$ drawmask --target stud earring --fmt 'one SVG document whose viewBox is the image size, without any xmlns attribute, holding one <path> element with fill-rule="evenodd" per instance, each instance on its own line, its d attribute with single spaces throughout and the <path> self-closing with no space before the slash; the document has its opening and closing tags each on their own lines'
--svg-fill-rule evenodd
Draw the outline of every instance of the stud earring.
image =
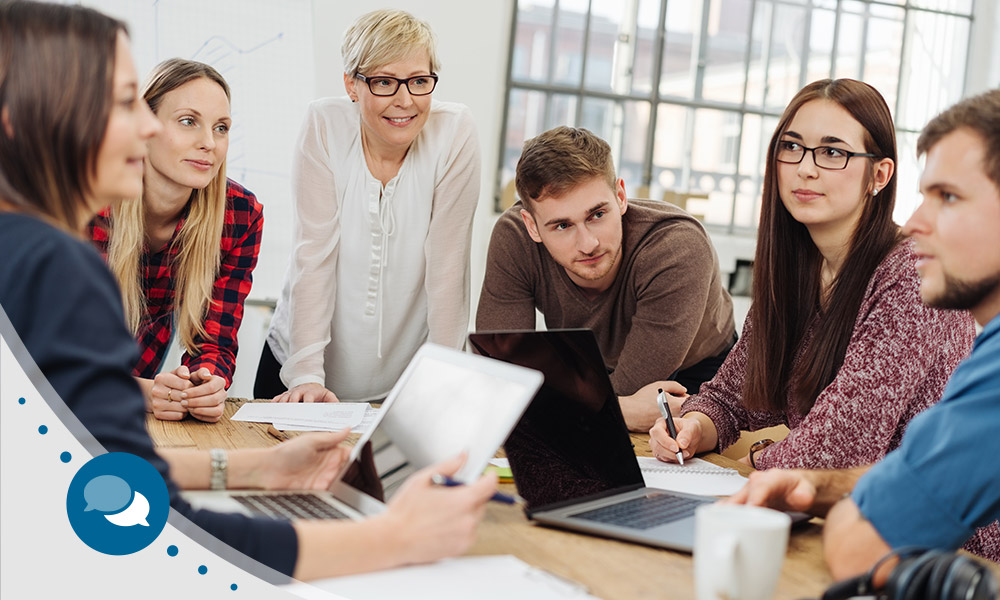
<svg viewBox="0 0 1000 600">
<path fill-rule="evenodd" d="M 878 188 L 874 188 L 874 190 L 872 194 L 873 197 L 877 196 L 879 192 Z"/>
</svg>

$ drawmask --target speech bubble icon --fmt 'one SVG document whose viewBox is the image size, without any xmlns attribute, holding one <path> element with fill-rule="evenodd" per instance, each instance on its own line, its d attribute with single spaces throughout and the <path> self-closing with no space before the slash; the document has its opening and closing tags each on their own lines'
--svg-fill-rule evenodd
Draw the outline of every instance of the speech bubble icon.
<svg viewBox="0 0 1000 600">
<path fill-rule="evenodd" d="M 136 490 L 132 503 L 121 512 L 116 514 L 104 515 L 107 520 L 115 525 L 125 527 L 136 525 L 149 526 L 149 524 L 146 520 L 150 509 L 148 500 L 140 493 Z"/>
<path fill-rule="evenodd" d="M 92 478 L 86 485 L 83 492 L 84 498 L 87 504 L 84 511 L 96 510 L 100 512 L 115 512 L 120 510 L 128 504 L 132 496 L 132 491 L 128 483 L 122 478 L 112 475 L 103 475 Z"/>
</svg>

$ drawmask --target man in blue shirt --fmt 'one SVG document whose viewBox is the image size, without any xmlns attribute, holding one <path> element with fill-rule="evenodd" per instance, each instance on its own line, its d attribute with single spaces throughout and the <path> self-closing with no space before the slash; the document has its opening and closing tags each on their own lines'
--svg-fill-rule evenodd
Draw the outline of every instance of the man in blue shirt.
<svg viewBox="0 0 1000 600">
<path fill-rule="evenodd" d="M 826 514 L 823 551 L 832 574 L 839 579 L 864 572 L 892 549 L 915 546 L 953 550 L 962 547 L 1000 563 L 1000 475 L 994 462 L 1000 453 L 1000 346 L 1000 90 L 994 90 L 958 103 L 927 124 L 918 141 L 918 152 L 926 155 L 926 165 L 919 184 L 924 201 L 903 228 L 916 242 L 922 301 L 934 307 L 969 310 L 983 329 L 968 359 L 955 370 L 940 402 L 912 420 L 898 449 L 874 466 L 842 471 L 773 470 L 754 474 L 747 485 L 731 501 Z"/>
</svg>

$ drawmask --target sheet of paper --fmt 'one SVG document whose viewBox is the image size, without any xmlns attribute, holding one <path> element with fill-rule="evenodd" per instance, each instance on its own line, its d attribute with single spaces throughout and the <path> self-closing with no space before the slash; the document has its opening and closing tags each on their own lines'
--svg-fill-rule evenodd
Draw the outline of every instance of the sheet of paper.
<svg viewBox="0 0 1000 600">
<path fill-rule="evenodd" d="M 652 457 L 637 457 L 646 486 L 693 494 L 713 496 L 727 496 L 736 492 L 748 481 L 735 470 L 723 468 L 698 458 L 688 459 L 683 466 L 660 461 Z"/>
<path fill-rule="evenodd" d="M 298 419 L 294 419 L 289 421 L 274 421 L 273 424 L 275 428 L 281 431 L 337 431 L 341 429 L 340 427 L 329 427 L 320 422 Z M 380 410 L 369 405 L 362 419 L 358 424 L 351 426 L 352 433 L 361 434 L 367 433 L 373 425 Z"/>
<path fill-rule="evenodd" d="M 396 600 L 403 598 L 410 600 L 503 600 L 596 600 L 581 584 L 558 577 L 528 564 L 513 556 L 500 555 L 496 556 L 467 556 L 444 560 L 428 565 L 413 566 L 361 575 L 315 581 L 310 584 L 299 583 L 285 587 L 286 590 L 306 598 L 316 598 L 308 588 L 317 588 L 354 600 Z"/>
<path fill-rule="evenodd" d="M 370 405 L 366 403 L 285 403 L 255 402 L 244 404 L 233 416 L 231 420 L 267 423 L 282 423 L 319 430 L 336 431 L 349 427 L 354 428 L 361 424 Z"/>
</svg>

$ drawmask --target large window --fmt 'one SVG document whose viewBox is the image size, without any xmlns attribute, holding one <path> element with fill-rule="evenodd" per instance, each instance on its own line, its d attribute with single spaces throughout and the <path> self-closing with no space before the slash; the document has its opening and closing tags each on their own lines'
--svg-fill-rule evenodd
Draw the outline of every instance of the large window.
<svg viewBox="0 0 1000 600">
<path fill-rule="evenodd" d="M 885 96 L 896 122 L 899 144 L 897 217 L 905 218 L 917 204 L 916 135 L 929 118 L 962 96 L 972 17 L 972 0 L 517 0 L 515 4 L 505 120 L 499 171 L 500 202 L 512 198 L 514 170 L 523 141 L 559 124 L 586 127 L 610 142 L 629 195 L 680 200 L 714 229 L 752 233 L 757 223 L 765 148 L 786 102 L 807 82 L 827 77 L 864 79 Z"/>
</svg>

